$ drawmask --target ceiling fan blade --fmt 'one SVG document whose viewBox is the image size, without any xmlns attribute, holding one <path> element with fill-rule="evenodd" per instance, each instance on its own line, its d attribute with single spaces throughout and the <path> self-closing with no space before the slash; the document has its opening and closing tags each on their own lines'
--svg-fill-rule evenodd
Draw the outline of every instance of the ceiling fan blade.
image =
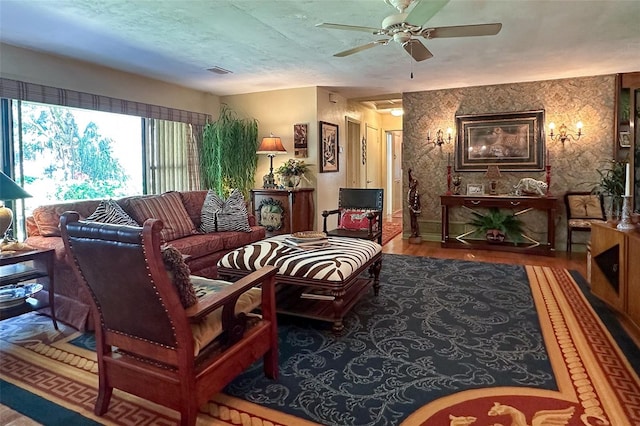
<svg viewBox="0 0 640 426">
<path fill-rule="evenodd" d="M 423 32 L 423 36 L 429 39 L 436 38 L 464 37 L 477 36 L 484 36 L 495 35 L 499 33 L 502 27 L 502 23 L 492 23 L 490 24 L 464 25 L 460 26 L 453 26 L 433 28 L 426 28 Z"/>
<path fill-rule="evenodd" d="M 415 5 L 408 15 L 405 21 L 406 22 L 412 25 L 418 26 L 422 26 L 436 14 L 441 9 L 450 1 L 448 0 L 417 0 Z"/>
<path fill-rule="evenodd" d="M 389 40 L 385 39 L 373 41 L 363 45 L 350 49 L 335 54 L 332 56 L 339 57 L 345 57 L 376 46 L 377 45 L 384 45 L 388 44 Z"/>
<path fill-rule="evenodd" d="M 316 27 L 344 30 L 359 31 L 376 34 L 380 34 L 382 30 L 379 28 L 359 26 L 347 25 L 342 24 L 326 23 L 322 23 L 316 24 Z"/>
<path fill-rule="evenodd" d="M 415 61 L 419 62 L 433 57 L 433 55 L 419 40 L 411 39 L 402 45 L 405 51 L 411 55 Z"/>
</svg>

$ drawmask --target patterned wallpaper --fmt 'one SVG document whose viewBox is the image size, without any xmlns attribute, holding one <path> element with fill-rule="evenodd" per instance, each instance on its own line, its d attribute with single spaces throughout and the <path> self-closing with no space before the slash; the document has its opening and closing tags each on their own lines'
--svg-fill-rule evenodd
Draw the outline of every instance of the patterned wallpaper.
<svg viewBox="0 0 640 426">
<path fill-rule="evenodd" d="M 407 93 L 403 95 L 404 114 L 403 125 L 403 169 L 406 173 L 410 167 L 419 183 L 419 191 L 421 195 L 422 212 L 419 218 L 422 236 L 427 239 L 439 241 L 441 214 L 439 196 L 445 193 L 447 188 L 446 169 L 449 158 L 453 166 L 455 142 L 438 147 L 426 142 L 428 131 L 434 137 L 438 129 L 445 131 L 449 126 L 455 130 L 455 115 L 486 114 L 539 110 L 545 110 L 545 134 L 549 132 L 547 124 L 552 121 L 558 128 L 563 122 L 573 131 L 578 120 L 584 122 L 583 135 L 578 141 L 568 140 L 563 144 L 546 136 L 545 147 L 549 152 L 551 168 L 551 194 L 560 198 L 559 203 L 556 233 L 556 249 L 564 250 L 566 238 L 566 221 L 562 196 L 566 190 L 590 190 L 598 180 L 597 168 L 602 168 L 613 156 L 615 81 L 614 75 L 555 80 Z M 509 193 L 521 178 L 529 177 L 544 181 L 544 171 L 502 172 L 497 187 L 498 193 Z M 546 235 L 546 223 L 542 215 L 529 215 L 526 226 L 532 234 Z M 487 192 L 488 181 L 483 172 L 461 172 L 463 195 L 468 183 L 483 183 Z M 450 218 L 462 228 L 467 219 L 459 212 Z M 404 208 L 404 235 L 410 234 L 408 210 Z M 406 178 L 402 188 L 408 192 L 408 183 Z"/>
</svg>

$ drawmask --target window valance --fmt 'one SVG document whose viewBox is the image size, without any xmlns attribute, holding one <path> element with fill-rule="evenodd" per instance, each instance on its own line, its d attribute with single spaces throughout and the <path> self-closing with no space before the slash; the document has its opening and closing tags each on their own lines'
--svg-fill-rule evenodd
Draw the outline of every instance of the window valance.
<svg viewBox="0 0 640 426">
<path fill-rule="evenodd" d="M 203 126 L 212 119 L 209 114 L 199 113 L 115 98 L 37 84 L 4 78 L 0 78 L 0 97 L 71 107 L 88 109 L 121 114 L 132 115 L 140 117 L 188 123 L 195 125 Z"/>
</svg>

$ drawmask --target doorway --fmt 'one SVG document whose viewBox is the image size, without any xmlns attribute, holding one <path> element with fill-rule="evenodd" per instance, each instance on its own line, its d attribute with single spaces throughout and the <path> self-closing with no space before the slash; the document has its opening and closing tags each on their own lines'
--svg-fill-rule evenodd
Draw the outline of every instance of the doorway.
<svg viewBox="0 0 640 426">
<path fill-rule="evenodd" d="M 361 122 L 346 116 L 346 121 L 347 157 L 349 160 L 347 163 L 346 175 L 347 187 L 356 188 L 360 187 L 361 183 L 361 164 L 365 164 L 360 162 L 361 156 L 361 145 L 360 141 L 361 137 Z"/>
<path fill-rule="evenodd" d="M 402 217 L 403 202 L 403 198 L 402 144 L 403 133 L 401 130 L 385 131 L 387 154 L 386 187 L 385 191 L 388 195 L 386 198 L 391 201 L 387 206 L 386 214 L 398 217 Z"/>
</svg>

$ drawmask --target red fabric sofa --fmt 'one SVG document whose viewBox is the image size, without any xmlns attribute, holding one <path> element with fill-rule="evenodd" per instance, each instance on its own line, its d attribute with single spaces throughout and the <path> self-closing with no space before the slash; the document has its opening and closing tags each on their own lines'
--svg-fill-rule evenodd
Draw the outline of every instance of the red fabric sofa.
<svg viewBox="0 0 640 426">
<path fill-rule="evenodd" d="M 54 283 L 55 290 L 55 312 L 58 319 L 82 331 L 94 328 L 90 312 L 90 295 L 84 287 L 79 285 L 69 262 L 59 230 L 59 218 L 66 211 L 77 211 L 81 218 L 89 217 L 97 208 L 101 200 L 80 200 L 82 201 L 65 202 L 37 207 L 27 219 L 27 238 L 25 242 L 34 248 L 53 248 L 55 252 Z M 217 261 L 226 253 L 237 248 L 265 238 L 265 227 L 256 226 L 255 216 L 249 214 L 250 232 L 222 232 L 204 233 L 198 232 L 165 242 L 174 246 L 184 255 L 192 274 L 217 279 Z M 200 228 L 201 211 L 207 191 L 188 191 L 178 193 L 195 231 Z M 137 217 L 132 205 L 138 197 L 162 197 L 162 195 L 149 195 L 151 196 L 127 197 L 115 201 L 132 217 L 140 223 L 146 218 Z M 37 294 L 38 299 L 45 299 L 49 296 L 45 290 Z"/>
</svg>

